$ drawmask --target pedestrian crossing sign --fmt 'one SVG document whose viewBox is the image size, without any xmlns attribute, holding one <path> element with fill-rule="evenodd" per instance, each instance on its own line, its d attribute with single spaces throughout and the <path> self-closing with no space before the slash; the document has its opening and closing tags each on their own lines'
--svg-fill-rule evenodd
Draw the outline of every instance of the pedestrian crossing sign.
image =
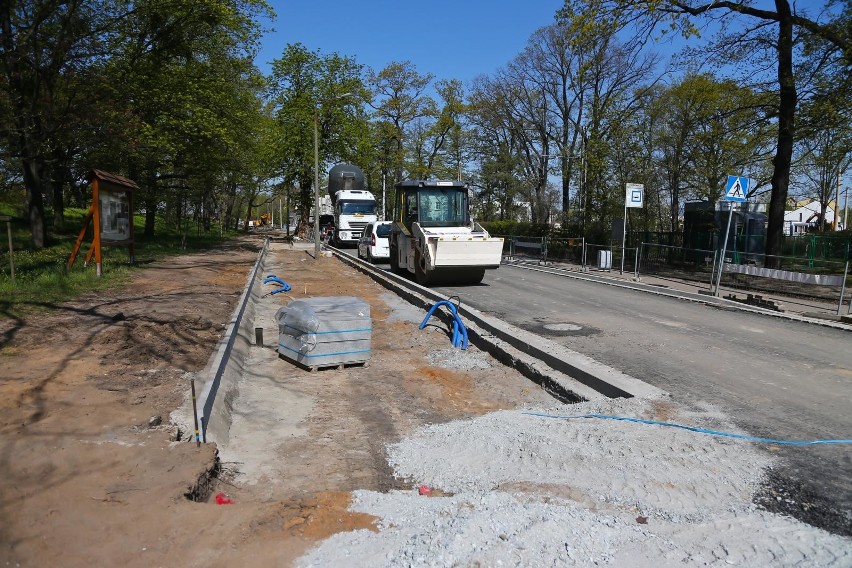
<svg viewBox="0 0 852 568">
<path fill-rule="evenodd" d="M 724 200 L 738 202 L 746 202 L 749 186 L 749 178 L 730 175 L 728 178 Z"/>
</svg>

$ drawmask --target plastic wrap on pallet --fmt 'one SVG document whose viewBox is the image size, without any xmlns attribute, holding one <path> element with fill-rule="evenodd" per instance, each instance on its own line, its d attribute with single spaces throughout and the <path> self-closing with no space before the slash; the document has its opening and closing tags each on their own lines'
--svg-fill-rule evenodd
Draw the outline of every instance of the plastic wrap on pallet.
<svg viewBox="0 0 852 568">
<path fill-rule="evenodd" d="M 339 319 L 355 320 L 359 319 L 370 320 L 370 305 L 360 299 L 355 297 L 339 296 L 341 297 L 319 297 L 300 300 L 294 300 L 278 310 L 275 317 L 281 332 L 295 337 L 306 332 L 314 333 L 318 331 L 323 316 L 326 320 Z"/>
<path fill-rule="evenodd" d="M 276 319 L 279 329 L 279 353 L 289 358 L 308 364 L 331 364 L 336 361 L 343 362 L 365 361 L 369 358 L 371 333 L 370 305 L 358 298 L 345 296 L 338 297 L 322 297 L 291 301 L 286 307 L 280 308 L 276 314 Z"/>
</svg>

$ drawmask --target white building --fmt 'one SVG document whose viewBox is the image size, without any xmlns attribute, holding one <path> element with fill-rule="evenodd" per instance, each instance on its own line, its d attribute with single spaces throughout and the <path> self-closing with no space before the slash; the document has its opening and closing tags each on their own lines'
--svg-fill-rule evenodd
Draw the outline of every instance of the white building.
<svg viewBox="0 0 852 568">
<path fill-rule="evenodd" d="M 803 234 L 813 229 L 817 229 L 820 223 L 820 203 L 816 200 L 808 202 L 798 202 L 796 208 L 790 211 L 785 211 L 784 222 L 784 232 L 789 236 L 795 236 Z M 829 203 L 826 208 L 825 217 L 825 223 L 827 228 L 831 226 L 834 222 L 835 214 L 833 203 Z M 841 221 L 836 229 L 840 230 L 844 228 Z"/>
</svg>

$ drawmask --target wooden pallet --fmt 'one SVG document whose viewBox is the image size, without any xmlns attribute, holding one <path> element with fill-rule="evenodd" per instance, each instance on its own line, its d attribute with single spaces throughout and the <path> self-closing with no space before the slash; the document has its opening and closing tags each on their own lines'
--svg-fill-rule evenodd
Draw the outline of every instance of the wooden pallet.
<svg viewBox="0 0 852 568">
<path fill-rule="evenodd" d="M 279 358 L 289 362 L 301 369 L 311 372 L 327 370 L 342 370 L 346 368 L 365 367 L 367 362 L 365 361 L 353 362 L 329 363 L 317 365 L 308 365 L 285 356 L 279 353 Z"/>
<path fill-rule="evenodd" d="M 342 370 L 346 368 L 364 367 L 366 362 L 341 363 L 333 365 L 320 365 L 305 367 L 311 372 L 320 371 L 333 369 L 338 370 Z"/>
</svg>

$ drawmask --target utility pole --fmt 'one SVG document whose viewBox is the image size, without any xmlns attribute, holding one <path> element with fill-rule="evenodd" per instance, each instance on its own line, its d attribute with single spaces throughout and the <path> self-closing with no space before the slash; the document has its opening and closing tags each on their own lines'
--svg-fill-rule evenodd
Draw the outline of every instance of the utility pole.
<svg viewBox="0 0 852 568">
<path fill-rule="evenodd" d="M 833 225 L 833 229 L 837 232 L 839 225 L 839 201 L 841 180 L 840 173 L 841 175 L 840 168 L 838 168 L 837 175 L 837 179 L 835 201 Z"/>
<path fill-rule="evenodd" d="M 320 250 L 321 246 L 320 241 L 320 202 L 318 152 L 318 110 L 315 106 L 314 119 L 314 199 L 315 212 L 314 219 L 315 261 L 320 257 Z"/>
<path fill-rule="evenodd" d="M 314 110 L 314 182 L 314 202 L 315 206 L 314 225 L 315 255 L 315 260 L 319 258 L 321 246 L 320 239 L 320 189 L 319 170 L 318 149 L 319 145 L 318 130 L 318 112 L 319 108 L 317 104 Z M 330 101 L 336 101 L 352 95 L 348 92 L 334 97 Z"/>
</svg>

